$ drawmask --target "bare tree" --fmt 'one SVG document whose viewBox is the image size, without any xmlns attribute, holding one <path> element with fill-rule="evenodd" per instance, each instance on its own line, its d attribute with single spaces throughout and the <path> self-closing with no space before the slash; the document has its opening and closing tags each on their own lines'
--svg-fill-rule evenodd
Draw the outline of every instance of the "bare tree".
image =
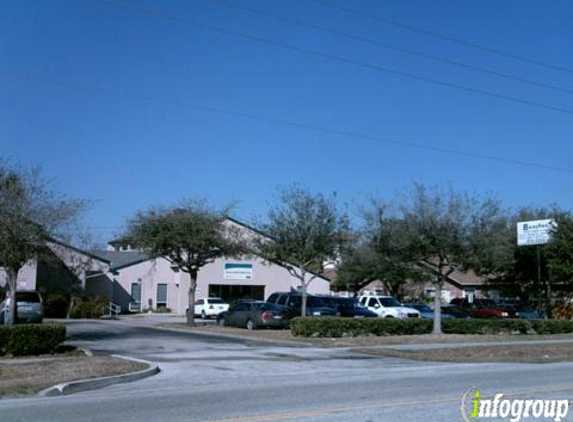
<svg viewBox="0 0 573 422">
<path fill-rule="evenodd" d="M 257 253 L 266 260 L 284 265 L 292 276 L 296 277 L 300 281 L 302 297 L 302 305 L 301 314 L 306 316 L 306 303 L 308 286 L 322 270 L 325 262 L 337 260 L 342 246 L 347 238 L 349 224 L 346 215 L 338 210 L 335 200 L 335 196 L 328 198 L 320 194 L 315 195 L 296 185 L 279 190 L 279 202 L 268 210 L 268 222 L 260 225 L 260 230 L 266 234 L 271 239 L 257 238 Z"/>
<path fill-rule="evenodd" d="M 134 246 L 140 248 L 152 258 L 164 258 L 184 272 L 190 274 L 190 286 L 188 294 L 188 303 L 187 324 L 194 325 L 194 305 L 198 274 L 201 268 L 218 258 L 226 256 L 239 256 L 247 252 L 247 246 L 244 236 L 233 226 L 227 223 L 229 207 L 218 210 L 201 200 L 187 200 L 174 207 L 153 207 L 147 210 L 139 212 L 128 223 L 128 229 L 125 237 L 131 241 Z"/>
<path fill-rule="evenodd" d="M 36 168 L 30 170 L 11 166 L 4 160 L 0 160 L 0 267 L 5 270 L 10 302 L 8 315 L 5 322 L 10 325 L 16 321 L 16 295 L 18 271 L 32 260 L 40 258 L 47 252 L 46 242 L 50 239 L 59 237 L 79 215 L 87 205 L 85 201 L 67 198 L 55 191 L 51 182 L 41 177 L 40 169 Z"/>
</svg>

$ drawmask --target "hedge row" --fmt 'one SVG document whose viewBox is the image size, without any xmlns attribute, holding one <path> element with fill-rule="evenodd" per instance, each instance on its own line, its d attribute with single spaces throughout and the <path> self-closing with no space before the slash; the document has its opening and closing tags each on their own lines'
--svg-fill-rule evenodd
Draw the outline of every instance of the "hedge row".
<svg viewBox="0 0 573 422">
<path fill-rule="evenodd" d="M 569 320 L 536 320 L 531 322 L 532 330 L 539 334 L 552 334 L 573 333 L 573 321 Z"/>
<path fill-rule="evenodd" d="M 60 344 L 64 342 L 66 334 L 66 330 L 65 326 L 56 324 L 28 324 L 24 325 L 0 326 L 0 356 L 7 355 L 20 356 L 53 353 Z"/>
<path fill-rule="evenodd" d="M 96 319 L 101 317 L 105 312 L 109 301 L 106 297 L 102 296 L 98 296 L 94 297 L 76 297 L 74 300 L 74 306 L 70 313 L 70 318 L 76 319 L 81 318 Z"/>
<path fill-rule="evenodd" d="M 428 334 L 432 332 L 433 323 L 432 319 L 411 319 L 365 318 L 361 319 L 353 318 L 319 317 L 297 317 L 291 321 L 290 326 L 293 335 L 303 337 L 353 337 L 361 335 L 370 335 L 379 336 Z M 541 320 L 530 321 L 519 319 L 486 320 L 472 319 L 443 319 L 442 324 L 442 331 L 447 334 L 524 334 L 529 333 L 548 334 L 573 333 L 573 321 Z"/>
</svg>

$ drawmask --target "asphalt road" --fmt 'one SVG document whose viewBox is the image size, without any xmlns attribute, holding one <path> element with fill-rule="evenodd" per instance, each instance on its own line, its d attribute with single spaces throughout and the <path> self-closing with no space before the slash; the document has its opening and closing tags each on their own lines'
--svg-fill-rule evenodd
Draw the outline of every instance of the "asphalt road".
<svg viewBox="0 0 573 422">
<path fill-rule="evenodd" d="M 259 342 L 226 339 L 183 333 L 153 330 L 143 322 L 69 322 L 68 329 L 70 341 L 92 349 L 97 353 L 117 353 L 158 362 L 163 370 L 159 375 L 129 384 L 122 384 L 65 397 L 5 399 L 0 401 L 0 422 L 37 421 L 64 422 L 172 422 L 219 421 L 231 422 L 274 421 L 363 421 L 462 421 L 460 410 L 461 397 L 469 387 L 479 387 L 484 395 L 502 393 L 517 398 L 572 399 L 573 395 L 573 364 L 453 364 L 418 362 L 391 358 L 357 355 L 348 351 L 298 346 L 277 346 Z M 565 420 L 573 421 L 573 406 Z"/>
</svg>

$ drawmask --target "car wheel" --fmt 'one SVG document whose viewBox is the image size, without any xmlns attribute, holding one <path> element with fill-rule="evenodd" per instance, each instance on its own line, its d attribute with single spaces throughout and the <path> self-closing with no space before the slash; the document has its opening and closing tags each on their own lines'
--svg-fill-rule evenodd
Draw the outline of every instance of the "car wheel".
<svg viewBox="0 0 573 422">
<path fill-rule="evenodd" d="M 201 319 L 205 320 L 206 318 L 207 320 L 207 316 L 204 310 L 201 312 Z"/>
<path fill-rule="evenodd" d="M 218 326 L 223 327 L 225 327 L 227 324 L 224 318 L 219 318 L 217 321 Z"/>
<path fill-rule="evenodd" d="M 255 329 L 255 325 L 253 321 L 250 319 L 249 320 L 248 319 L 246 323 L 246 327 L 248 330 L 252 330 Z"/>
</svg>

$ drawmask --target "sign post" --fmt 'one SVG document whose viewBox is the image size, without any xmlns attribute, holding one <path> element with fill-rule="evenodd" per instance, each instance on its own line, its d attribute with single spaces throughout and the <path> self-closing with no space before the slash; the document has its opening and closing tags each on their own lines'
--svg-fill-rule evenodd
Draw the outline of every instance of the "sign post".
<svg viewBox="0 0 573 422">
<path fill-rule="evenodd" d="M 541 246 L 549 242 L 551 239 L 553 231 L 557 226 L 555 220 L 551 219 L 547 219 L 543 220 L 537 220 L 517 223 L 517 242 L 518 246 L 526 246 L 535 245 L 537 249 L 537 280 L 535 288 L 537 299 L 537 309 L 539 313 L 542 310 L 541 303 L 541 296 L 540 287 L 542 283 L 541 264 Z"/>
</svg>

